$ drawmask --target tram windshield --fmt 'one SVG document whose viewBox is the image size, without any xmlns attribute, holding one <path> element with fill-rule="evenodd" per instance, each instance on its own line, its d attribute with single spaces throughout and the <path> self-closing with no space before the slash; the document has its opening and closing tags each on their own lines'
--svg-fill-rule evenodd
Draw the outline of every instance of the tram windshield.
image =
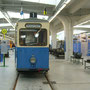
<svg viewBox="0 0 90 90">
<path fill-rule="evenodd" d="M 19 31 L 19 44 L 20 44 L 20 46 L 47 46 L 47 30 L 46 29 L 42 29 L 39 31 L 39 29 L 20 29 L 20 31 Z M 38 31 L 39 31 L 39 32 Z"/>
</svg>

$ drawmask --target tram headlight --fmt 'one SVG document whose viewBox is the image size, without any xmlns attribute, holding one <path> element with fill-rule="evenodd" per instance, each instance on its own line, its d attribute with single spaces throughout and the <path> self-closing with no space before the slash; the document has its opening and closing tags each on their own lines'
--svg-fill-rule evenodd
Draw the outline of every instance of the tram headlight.
<svg viewBox="0 0 90 90">
<path fill-rule="evenodd" d="M 33 56 L 30 60 L 31 64 L 35 64 L 36 62 L 36 58 L 34 57 Z"/>
<path fill-rule="evenodd" d="M 35 36 L 37 39 L 39 35 L 39 33 L 36 33 Z"/>
</svg>

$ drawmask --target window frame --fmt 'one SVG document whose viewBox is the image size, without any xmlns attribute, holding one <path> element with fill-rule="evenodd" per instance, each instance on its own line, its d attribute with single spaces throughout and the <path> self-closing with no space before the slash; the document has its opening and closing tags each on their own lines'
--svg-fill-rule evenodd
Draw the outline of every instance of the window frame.
<svg viewBox="0 0 90 90">
<path fill-rule="evenodd" d="M 36 29 L 34 28 L 20 28 L 19 31 L 19 41 L 18 42 L 20 47 L 47 47 L 48 43 L 48 32 L 47 28 L 41 28 L 41 30 L 46 30 L 46 41 L 47 39 L 46 45 L 42 45 L 44 46 L 40 45 L 38 45 L 34 46 L 36 45 L 31 46 L 27 45 L 29 46 L 25 45 L 20 45 L 20 30 L 23 29 Z M 35 28 L 38 29 L 40 28 Z"/>
</svg>

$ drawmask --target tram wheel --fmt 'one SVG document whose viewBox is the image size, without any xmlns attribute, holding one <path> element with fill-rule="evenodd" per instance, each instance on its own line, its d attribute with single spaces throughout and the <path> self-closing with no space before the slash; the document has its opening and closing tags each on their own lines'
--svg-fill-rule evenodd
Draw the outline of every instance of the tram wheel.
<svg viewBox="0 0 90 90">
<path fill-rule="evenodd" d="M 48 72 L 48 70 L 44 70 L 43 73 L 43 74 L 47 74 Z"/>
</svg>

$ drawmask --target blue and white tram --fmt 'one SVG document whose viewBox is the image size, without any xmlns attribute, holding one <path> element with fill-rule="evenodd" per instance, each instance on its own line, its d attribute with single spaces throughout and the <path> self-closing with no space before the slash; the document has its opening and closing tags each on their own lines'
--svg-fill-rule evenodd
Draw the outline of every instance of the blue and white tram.
<svg viewBox="0 0 90 90">
<path fill-rule="evenodd" d="M 24 71 L 33 70 L 44 71 L 48 71 L 49 69 L 49 22 L 46 20 L 42 20 L 34 18 L 29 18 L 31 19 L 23 19 L 19 21 L 18 22 L 16 28 L 16 40 L 15 40 L 16 42 L 15 57 L 17 71 Z"/>
</svg>

